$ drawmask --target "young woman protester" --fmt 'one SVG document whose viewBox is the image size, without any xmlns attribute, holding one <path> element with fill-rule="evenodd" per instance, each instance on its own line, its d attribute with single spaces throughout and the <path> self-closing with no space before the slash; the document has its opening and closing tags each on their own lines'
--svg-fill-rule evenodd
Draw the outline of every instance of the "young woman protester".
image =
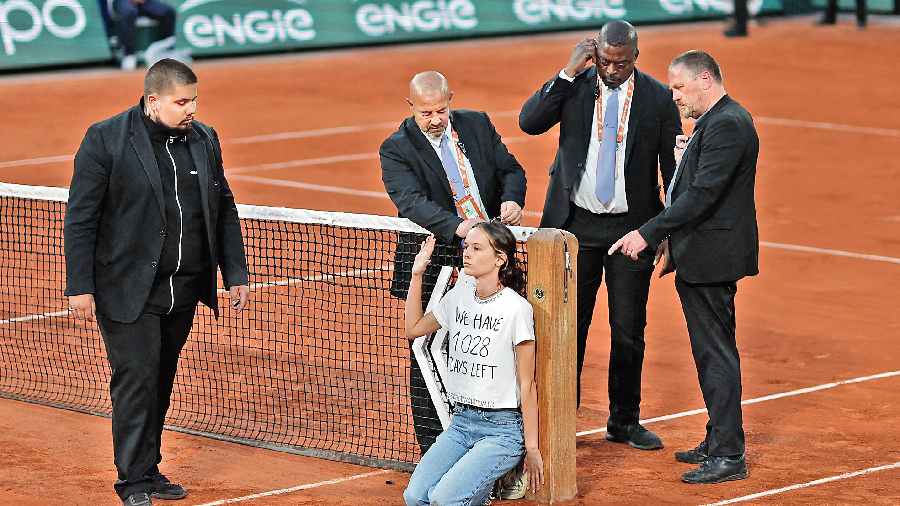
<svg viewBox="0 0 900 506">
<path fill-rule="evenodd" d="M 524 470 L 534 493 L 543 483 L 543 463 L 538 444 L 538 412 L 535 382 L 535 357 L 533 309 L 521 293 L 524 289 L 524 274 L 515 259 L 516 240 L 509 229 L 499 222 L 486 222 L 475 226 L 465 237 L 463 260 L 464 274 L 431 312 L 422 315 L 422 279 L 435 245 L 434 237 L 427 237 L 415 259 L 405 309 L 406 336 L 411 340 L 446 327 L 448 331 L 448 377 L 444 378 L 448 396 L 454 406 L 450 425 L 423 456 L 416 468 L 404 493 L 406 505 L 481 505 L 488 502 L 493 483 L 524 460 Z"/>
</svg>

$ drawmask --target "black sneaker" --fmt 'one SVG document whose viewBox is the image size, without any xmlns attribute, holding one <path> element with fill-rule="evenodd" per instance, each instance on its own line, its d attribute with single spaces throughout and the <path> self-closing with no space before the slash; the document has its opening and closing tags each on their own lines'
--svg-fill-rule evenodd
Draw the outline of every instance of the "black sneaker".
<svg viewBox="0 0 900 506">
<path fill-rule="evenodd" d="M 606 437 L 608 441 L 620 443 L 626 443 L 634 448 L 644 450 L 657 450 L 663 448 L 663 443 L 659 437 L 639 424 L 638 423 L 622 426 L 616 426 L 608 423 Z"/>
<path fill-rule="evenodd" d="M 743 455 L 733 456 L 734 457 L 716 456 L 711 456 L 702 462 L 698 468 L 682 475 L 682 481 L 686 483 L 695 484 L 711 484 L 729 481 L 746 479 L 748 476 L 748 469 Z"/>
<path fill-rule="evenodd" d="M 685 451 L 675 452 L 675 459 L 679 462 L 693 464 L 700 464 L 708 458 L 708 446 L 706 441 L 704 440 L 693 449 Z"/>
<path fill-rule="evenodd" d="M 152 476 L 151 491 L 152 498 L 167 500 L 176 500 L 185 498 L 188 494 L 184 487 L 178 484 L 172 483 L 168 478 L 161 474 Z"/>
<path fill-rule="evenodd" d="M 152 502 L 147 492 L 139 492 L 130 495 L 123 500 L 123 506 L 152 506 Z"/>
</svg>

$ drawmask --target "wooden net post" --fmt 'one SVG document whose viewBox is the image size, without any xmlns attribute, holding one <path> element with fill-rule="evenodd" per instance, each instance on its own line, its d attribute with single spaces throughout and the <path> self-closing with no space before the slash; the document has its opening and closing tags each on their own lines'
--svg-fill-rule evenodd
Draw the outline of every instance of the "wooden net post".
<svg viewBox="0 0 900 506">
<path fill-rule="evenodd" d="M 527 298 L 534 308 L 536 343 L 536 379 L 538 395 L 540 434 L 539 442 L 544 464 L 545 482 L 543 487 L 533 499 L 542 504 L 550 504 L 574 498 L 576 494 L 576 385 L 576 272 L 578 245 L 577 239 L 570 233 L 555 229 L 540 229 L 527 240 L 528 268 Z"/>
</svg>

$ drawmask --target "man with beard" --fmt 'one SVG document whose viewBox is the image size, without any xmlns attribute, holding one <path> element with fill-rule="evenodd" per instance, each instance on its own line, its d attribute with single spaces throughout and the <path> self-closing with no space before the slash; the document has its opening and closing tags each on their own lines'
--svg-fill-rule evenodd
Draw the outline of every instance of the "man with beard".
<svg viewBox="0 0 900 506">
<path fill-rule="evenodd" d="M 197 77 L 187 65 L 167 58 L 151 67 L 145 76 L 143 97 L 137 105 L 89 128 L 76 155 L 64 227 L 67 286 L 65 292 L 76 317 L 98 322 L 112 371 L 110 382 L 114 453 L 118 476 L 114 488 L 126 506 L 150 506 L 152 497 L 177 500 L 188 495 L 183 487 L 169 481 L 159 470 L 162 428 L 169 404 L 179 354 L 187 339 L 198 302 L 203 302 L 217 314 L 216 266 L 220 268 L 234 308 L 241 311 L 249 299 L 248 272 L 236 206 L 224 174 L 218 137 L 213 129 L 194 120 L 198 101 Z"/>
<path fill-rule="evenodd" d="M 427 303 L 441 265 L 460 266 L 460 242 L 477 222 L 498 218 L 506 225 L 520 224 L 525 199 L 526 179 L 522 167 L 507 149 L 485 112 L 449 108 L 453 95 L 446 78 L 438 72 L 427 71 L 415 75 L 410 82 L 408 103 L 412 113 L 382 145 L 379 152 L 385 189 L 396 206 L 400 215 L 429 230 L 438 240 L 429 268 L 424 273 L 423 303 Z M 410 390 L 415 432 L 423 455 L 443 430 L 429 395 L 419 365 L 411 352 Z M 421 237 L 411 234 L 400 234 L 395 257 L 391 294 L 405 301 L 414 259 L 420 248 Z"/>
<path fill-rule="evenodd" d="M 637 32 L 631 24 L 618 20 L 604 24 L 597 39 L 587 38 L 576 45 L 565 68 L 540 88 L 523 106 L 518 121 L 523 132 L 538 136 L 559 123 L 559 148 L 552 166 L 541 226 L 566 229 L 579 239 L 577 274 L 577 360 L 579 405 L 581 397 L 581 381 L 588 331 L 602 277 L 606 277 L 611 343 L 608 379 L 609 411 L 606 439 L 644 450 L 663 448 L 660 438 L 640 425 L 641 376 L 645 345 L 646 308 L 654 257 L 653 251 L 647 252 L 635 263 L 620 255 L 607 255 L 608 248 L 627 231 L 638 227 L 662 210 L 659 174 L 667 185 L 675 169 L 673 150 L 676 135 L 681 134 L 681 124 L 669 90 L 661 83 L 634 67 L 639 54 Z"/>
</svg>

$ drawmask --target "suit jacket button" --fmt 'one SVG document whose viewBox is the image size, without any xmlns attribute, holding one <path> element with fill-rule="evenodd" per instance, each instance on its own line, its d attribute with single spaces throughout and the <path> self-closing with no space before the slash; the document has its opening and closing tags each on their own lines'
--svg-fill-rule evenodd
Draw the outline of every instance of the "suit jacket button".
<svg viewBox="0 0 900 506">
<path fill-rule="evenodd" d="M 166 229 L 164 228 L 160 230 L 159 235 L 162 237 L 166 237 L 167 233 Z"/>
<path fill-rule="evenodd" d="M 152 261 L 151 264 L 150 264 L 152 268 L 156 268 L 158 264 L 158 262 L 154 261 Z"/>
</svg>

